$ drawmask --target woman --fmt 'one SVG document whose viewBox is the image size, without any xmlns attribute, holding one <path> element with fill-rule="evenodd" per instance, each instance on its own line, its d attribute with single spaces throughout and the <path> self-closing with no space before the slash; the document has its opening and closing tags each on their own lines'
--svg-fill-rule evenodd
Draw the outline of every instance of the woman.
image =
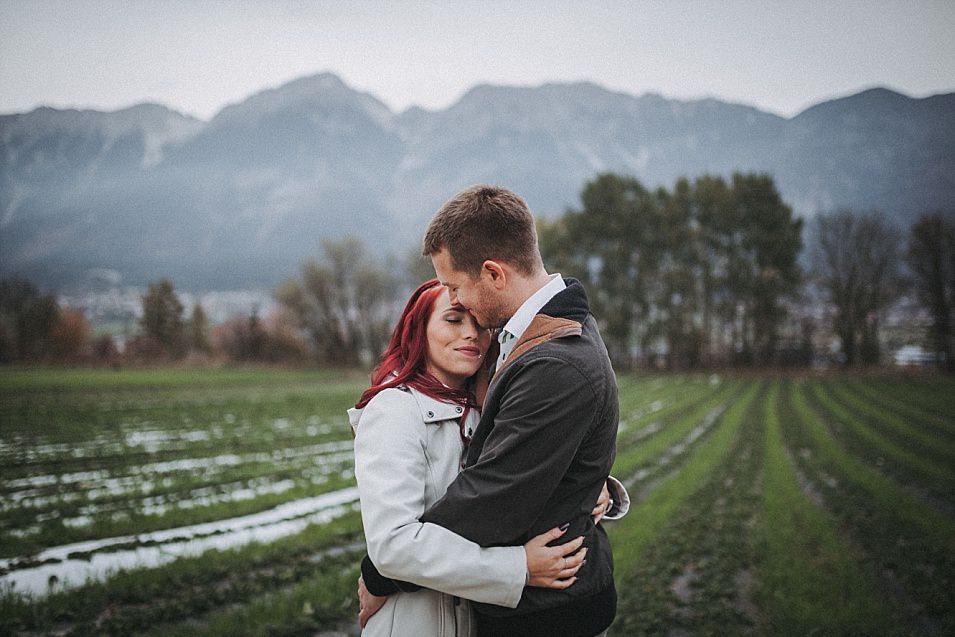
<svg viewBox="0 0 955 637">
<path fill-rule="evenodd" d="M 383 576 L 427 587 L 422 591 L 393 593 L 364 626 L 364 635 L 476 635 L 470 607 L 462 598 L 515 608 L 526 584 L 562 589 L 572 584 L 587 550 L 579 550 L 582 537 L 554 548 L 545 545 L 564 533 L 557 528 L 530 541 L 523 547 L 482 547 L 437 525 L 418 523 L 419 516 L 442 495 L 459 471 L 468 439 L 479 421 L 476 378 L 490 344 L 490 337 L 463 308 L 452 306 L 446 290 L 435 278 L 416 289 L 405 307 L 385 354 L 372 376 L 372 384 L 349 415 L 355 434 L 355 464 L 368 554 Z"/>
</svg>

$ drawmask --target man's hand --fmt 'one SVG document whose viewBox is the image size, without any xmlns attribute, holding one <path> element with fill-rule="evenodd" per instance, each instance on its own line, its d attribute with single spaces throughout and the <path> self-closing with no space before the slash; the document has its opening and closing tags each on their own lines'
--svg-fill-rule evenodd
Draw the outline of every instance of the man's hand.
<svg viewBox="0 0 955 637">
<path fill-rule="evenodd" d="M 527 561 L 528 585 L 538 587 L 558 589 L 566 589 L 576 581 L 575 575 L 584 562 L 587 552 L 586 548 L 579 550 L 584 540 L 582 536 L 564 544 L 553 547 L 546 546 L 548 543 L 562 536 L 567 529 L 555 528 L 529 540 L 524 546 Z"/>
<path fill-rule="evenodd" d="M 370 618 L 384 605 L 388 598 L 385 596 L 376 596 L 370 593 L 365 586 L 363 578 L 359 577 L 358 582 L 358 594 L 360 610 L 359 615 L 359 625 L 363 629 Z"/>
<path fill-rule="evenodd" d="M 594 524 L 598 524 L 605 514 L 612 508 L 613 504 L 607 485 L 606 481 L 605 481 L 595 507 L 592 512 L 592 516 Z"/>
</svg>

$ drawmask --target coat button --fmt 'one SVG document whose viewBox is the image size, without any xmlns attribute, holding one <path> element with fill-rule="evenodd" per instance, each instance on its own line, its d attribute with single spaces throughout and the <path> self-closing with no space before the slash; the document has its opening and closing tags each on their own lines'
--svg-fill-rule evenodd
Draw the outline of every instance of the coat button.
<svg viewBox="0 0 955 637">
<path fill-rule="evenodd" d="M 435 417 L 434 416 L 434 412 L 432 411 L 428 411 L 427 414 L 429 418 Z"/>
<path fill-rule="evenodd" d="M 457 413 L 462 413 L 463 409 L 463 408 L 459 406 L 455 408 Z"/>
</svg>

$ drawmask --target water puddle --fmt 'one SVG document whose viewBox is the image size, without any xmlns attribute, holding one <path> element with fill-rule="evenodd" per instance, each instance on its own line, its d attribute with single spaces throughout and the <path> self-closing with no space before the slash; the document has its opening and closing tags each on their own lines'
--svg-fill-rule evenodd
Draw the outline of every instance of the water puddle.
<svg viewBox="0 0 955 637">
<path fill-rule="evenodd" d="M 39 475 L 5 481 L 3 485 L 13 491 L 0 497 L 0 511 L 16 507 L 41 507 L 57 501 L 72 501 L 79 497 L 78 491 L 85 491 L 87 498 L 93 500 L 103 497 L 145 493 L 143 476 L 155 476 L 187 472 L 202 472 L 203 477 L 213 477 L 224 469 L 247 464 L 313 458 L 316 464 L 339 461 L 343 458 L 350 458 L 353 442 L 349 439 L 318 444 L 247 454 L 225 454 L 209 457 L 181 458 L 176 460 L 155 462 L 126 468 L 133 475 L 110 478 L 110 472 L 105 470 Z M 46 495 L 40 488 L 61 487 L 68 485 L 74 487 L 71 493 Z"/>
<path fill-rule="evenodd" d="M 689 603 L 693 595 L 692 585 L 699 579 L 695 563 L 689 563 L 684 567 L 683 571 L 672 583 L 670 589 L 673 594 L 684 604 Z"/>
<path fill-rule="evenodd" d="M 651 475 L 656 473 L 662 468 L 667 466 L 675 459 L 679 457 L 698 439 L 711 428 L 726 408 L 726 404 L 721 404 L 710 410 L 704 417 L 700 423 L 681 440 L 661 453 L 659 458 L 654 465 L 642 467 L 632 475 L 622 481 L 628 489 L 641 482 Z M 662 426 L 660 422 L 655 422 L 640 430 L 637 434 L 640 438 L 645 437 L 659 430 Z"/>
<path fill-rule="evenodd" d="M 648 415 L 659 411 L 663 409 L 665 404 L 662 400 L 656 400 L 650 404 L 642 408 L 630 412 L 627 417 L 621 420 L 618 425 L 618 436 L 623 432 L 627 430 L 642 418 Z"/>
<path fill-rule="evenodd" d="M 302 531 L 310 524 L 326 523 L 348 512 L 359 497 L 356 486 L 314 497 L 296 500 L 263 512 L 229 519 L 148 533 L 82 542 L 51 548 L 28 558 L 0 559 L 0 587 L 12 586 L 14 591 L 40 596 L 67 588 L 75 587 L 93 579 L 103 579 L 119 569 L 154 568 L 186 556 L 195 556 L 212 549 L 226 549 L 254 542 L 270 542 Z M 44 562 L 36 566 L 16 568 L 27 563 Z"/>
</svg>

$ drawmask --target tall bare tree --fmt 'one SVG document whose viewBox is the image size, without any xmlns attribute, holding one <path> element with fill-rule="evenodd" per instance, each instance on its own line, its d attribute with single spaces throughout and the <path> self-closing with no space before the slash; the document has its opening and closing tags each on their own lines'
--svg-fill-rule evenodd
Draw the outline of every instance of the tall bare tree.
<svg viewBox="0 0 955 637">
<path fill-rule="evenodd" d="M 955 371 L 952 342 L 955 306 L 955 225 L 951 218 L 946 218 L 940 213 L 922 215 L 912 228 L 908 246 L 907 261 L 914 276 L 915 287 L 920 301 L 932 314 L 932 343 L 935 353 L 943 358 L 946 369 Z"/>
<path fill-rule="evenodd" d="M 817 246 L 813 255 L 814 271 L 835 310 L 834 330 L 840 340 L 844 361 L 848 365 L 878 363 L 880 354 L 878 332 L 881 313 L 897 294 L 899 255 L 897 233 L 879 214 L 857 214 L 847 209 L 821 215 L 817 219 Z"/>
<path fill-rule="evenodd" d="M 324 241 L 325 258 L 323 263 L 311 260 L 302 264 L 300 279 L 291 279 L 282 284 L 275 292 L 276 299 L 286 307 L 298 324 L 310 336 L 319 362 L 336 365 L 352 365 L 372 360 L 380 354 L 386 344 L 394 307 L 394 283 L 390 274 L 366 260 L 364 249 L 360 241 L 352 237 L 337 241 Z"/>
</svg>

